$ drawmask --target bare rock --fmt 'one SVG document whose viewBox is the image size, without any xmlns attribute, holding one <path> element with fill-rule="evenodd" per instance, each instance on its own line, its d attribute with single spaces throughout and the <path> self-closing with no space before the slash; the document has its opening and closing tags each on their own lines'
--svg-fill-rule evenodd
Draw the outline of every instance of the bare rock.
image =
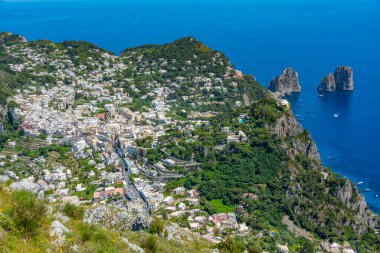
<svg viewBox="0 0 380 253">
<path fill-rule="evenodd" d="M 6 175 L 0 175 L 0 183 L 5 183 L 9 180 L 11 179 Z"/>
<path fill-rule="evenodd" d="M 287 67 L 282 73 L 282 74 L 277 77 L 272 79 L 269 85 L 269 90 L 276 93 L 280 93 L 282 95 L 281 96 L 293 93 L 294 92 L 301 92 L 301 87 L 298 80 L 298 73 L 290 67 Z"/>
<path fill-rule="evenodd" d="M 308 132 L 304 130 L 302 126 L 298 123 L 292 114 L 288 115 L 285 115 L 278 119 L 274 129 L 278 136 L 283 137 L 287 137 L 291 139 L 292 147 L 292 151 L 291 149 L 289 155 L 294 156 L 300 153 L 320 163 L 320 156 L 319 152 L 315 143 Z"/>
<path fill-rule="evenodd" d="M 320 164 L 321 163 L 319 151 L 318 150 L 315 142 L 311 137 L 309 133 L 305 130 L 300 134 L 292 139 L 292 144 L 295 149 L 299 152 L 313 160 Z"/>
<path fill-rule="evenodd" d="M 277 120 L 275 127 L 275 131 L 279 137 L 293 137 L 301 133 L 302 133 L 303 129 L 301 125 L 296 121 L 293 115 L 289 116 L 290 115 L 285 115 L 283 116 Z"/>
<path fill-rule="evenodd" d="M 318 87 L 318 91 L 321 92 L 333 92 L 338 90 L 341 91 L 354 91 L 353 71 L 351 67 L 345 66 L 339 66 L 335 71 L 334 73 L 329 73 L 326 77 L 322 79 L 319 86 Z"/>
<path fill-rule="evenodd" d="M 69 221 L 70 219 L 70 218 L 66 216 L 59 212 L 55 213 L 54 215 L 56 219 L 61 221 L 64 222 L 64 223 Z"/>
<path fill-rule="evenodd" d="M 70 232 L 71 231 L 62 224 L 62 223 L 57 220 L 54 220 L 50 228 L 50 236 L 55 238 L 54 242 L 57 246 L 61 246 L 65 243 L 66 239 L 66 233 Z"/>
<path fill-rule="evenodd" d="M 130 228 L 132 220 L 130 219 L 131 215 L 126 211 L 115 208 L 105 205 L 98 205 L 86 210 L 84 217 L 84 222 L 88 224 L 95 224 L 101 226 L 105 228 L 114 229 L 120 231 L 126 230 Z"/>
<path fill-rule="evenodd" d="M 329 73 L 324 79 L 322 79 L 320 84 L 318 88 L 318 91 L 323 92 L 334 92 L 336 89 L 336 84 L 335 79 L 333 73 Z"/>
<path fill-rule="evenodd" d="M 13 182 L 10 186 L 11 190 L 25 190 L 30 191 L 34 193 L 39 193 L 42 189 L 40 185 L 36 183 L 29 179 L 24 179 L 18 182 Z"/>
<path fill-rule="evenodd" d="M 338 187 L 337 192 L 336 190 L 336 195 L 345 206 L 350 209 L 355 211 L 356 222 L 353 226 L 357 233 L 362 234 L 366 231 L 367 227 L 374 228 L 377 222 L 374 214 L 368 208 L 365 200 L 363 196 L 357 189 L 353 184 L 353 183 L 347 180 L 343 186 Z"/>
</svg>

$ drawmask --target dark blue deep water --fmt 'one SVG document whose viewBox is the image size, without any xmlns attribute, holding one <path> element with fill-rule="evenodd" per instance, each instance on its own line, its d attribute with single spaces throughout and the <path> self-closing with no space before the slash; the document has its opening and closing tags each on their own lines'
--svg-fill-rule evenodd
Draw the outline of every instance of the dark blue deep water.
<svg viewBox="0 0 380 253">
<path fill-rule="evenodd" d="M 375 196 L 380 193 L 380 104 L 380 4 L 380 0 L 202 0 L 69 0 L 12 0 L 0 1 L 0 31 L 9 31 L 26 36 L 28 40 L 47 39 L 56 41 L 71 40 L 86 40 L 117 53 L 127 47 L 155 43 L 166 43 L 184 36 L 192 35 L 213 48 L 223 51 L 237 67 L 247 73 L 254 74 L 265 87 L 270 79 L 281 72 L 286 66 L 292 66 L 299 72 L 303 93 L 291 98 L 294 112 L 316 140 L 324 163 L 336 172 L 348 177 L 356 183 L 363 181 L 358 187 L 363 191 L 368 202 L 374 210 L 380 211 L 380 198 Z M 322 98 L 317 96 L 316 88 L 320 80 L 329 72 L 333 71 L 339 64 L 353 66 L 356 88 L 354 93 L 338 93 Z M 332 117 L 336 113 L 340 114 L 338 118 Z"/>
</svg>

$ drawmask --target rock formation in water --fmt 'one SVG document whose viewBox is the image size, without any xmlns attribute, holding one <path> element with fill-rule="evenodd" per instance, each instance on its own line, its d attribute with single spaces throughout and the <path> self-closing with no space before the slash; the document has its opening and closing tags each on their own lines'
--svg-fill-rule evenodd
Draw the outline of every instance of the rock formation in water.
<svg viewBox="0 0 380 253">
<path fill-rule="evenodd" d="M 269 86 L 269 90 L 276 93 L 280 93 L 281 96 L 293 93 L 294 92 L 301 92 L 301 87 L 298 80 L 298 74 L 295 70 L 290 67 L 287 67 L 282 73 L 282 74 L 277 77 L 272 79 Z"/>
<path fill-rule="evenodd" d="M 318 87 L 318 91 L 321 92 L 333 92 L 337 90 L 344 91 L 354 91 L 353 71 L 351 67 L 345 66 L 339 66 L 335 71 L 334 73 L 329 73 L 326 77 L 322 79 L 319 86 Z"/>
</svg>

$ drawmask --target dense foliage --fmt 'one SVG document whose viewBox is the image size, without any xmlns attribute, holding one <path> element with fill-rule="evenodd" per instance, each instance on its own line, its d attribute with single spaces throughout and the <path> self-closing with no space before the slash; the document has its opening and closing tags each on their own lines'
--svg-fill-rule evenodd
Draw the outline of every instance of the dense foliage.
<svg viewBox="0 0 380 253">
<path fill-rule="evenodd" d="M 371 228 L 358 232 L 362 225 L 357 219 L 357 209 L 349 207 L 336 195 L 348 181 L 334 174 L 297 147 L 297 143 L 309 143 L 313 141 L 305 130 L 296 136 L 281 137 L 275 132 L 279 118 L 293 119 L 289 109 L 280 105 L 277 100 L 269 98 L 267 91 L 257 83 L 253 76 L 239 76 L 223 53 L 212 50 L 190 36 L 165 45 L 152 45 L 128 49 L 120 56 L 125 69 L 99 81 L 112 82 L 115 87 L 122 88 L 133 100 L 125 106 L 134 111 L 145 111 L 152 106 L 155 92 L 167 92 L 167 102 L 171 111 L 166 114 L 178 120 L 177 125 L 166 125 L 166 135 L 158 138 L 157 149 L 151 149 L 154 139 L 150 137 L 136 141 L 136 145 L 148 149 L 147 159 L 153 164 L 169 156 L 186 161 L 193 160 L 202 164 L 202 170 L 191 171 L 175 166 L 169 168 L 185 174 L 180 180 L 168 183 L 166 187 L 166 195 L 179 186 L 198 189 L 201 194 L 201 210 L 210 214 L 236 211 L 239 222 L 245 222 L 254 232 L 263 236 L 243 242 L 238 238 L 229 238 L 218 246 L 221 252 L 258 252 L 263 249 L 274 253 L 276 243 L 287 243 L 293 251 L 313 252 L 313 240 L 297 236 L 289 231 L 282 220 L 287 216 L 295 226 L 306 229 L 315 240 L 326 239 L 339 242 L 348 241 L 360 250 L 376 252 L 380 250 L 380 238 Z M 0 121 L 4 130 L 0 134 L 0 149 L 9 141 L 18 141 L 13 151 L 27 159 L 18 167 L 11 169 L 22 171 L 24 176 L 30 176 L 34 173 L 26 161 L 41 157 L 54 160 L 72 169 L 73 176 L 86 186 L 86 191 L 74 193 L 81 199 L 90 199 L 97 186 L 90 184 L 89 172 L 99 173 L 88 159 L 75 159 L 67 146 L 43 145 L 46 134 L 33 139 L 24 135 L 10 112 L 15 105 L 7 101 L 12 94 L 28 85 L 35 85 L 37 95 L 40 87 L 51 87 L 59 81 L 50 75 L 56 71 L 54 64 L 45 63 L 37 66 L 36 71 L 45 74 L 33 75 L 24 70 L 12 71 L 9 65 L 20 63 L 22 59 L 8 55 L 4 47 L 19 43 L 20 36 L 0 33 L 0 106 L 2 113 Z M 20 235 L 36 235 L 43 232 L 45 205 L 36 195 L 22 191 L 10 195 L 1 191 L 0 208 L 4 208 L 5 216 L 1 220 L 1 228 L 8 233 L 4 238 L 16 238 Z M 58 209 L 74 221 L 73 232 L 69 237 L 73 243 L 79 244 L 89 252 L 118 252 L 127 248 L 115 233 L 80 223 L 84 213 L 83 208 L 68 204 Z M 95 69 L 93 62 L 102 62 L 105 51 L 87 42 L 66 41 L 62 43 L 42 40 L 28 43 L 30 47 L 51 55 L 65 53 L 81 71 L 96 75 L 102 69 Z M 156 252 L 160 247 L 156 236 L 164 233 L 164 222 L 155 218 L 150 228 L 151 235 L 142 237 L 141 244 L 147 252 Z M 210 111 L 214 113 L 191 131 L 183 131 L 182 127 L 190 117 L 201 120 L 206 117 L 191 114 Z M 176 219 L 178 225 L 189 226 L 187 214 Z M 76 93 L 75 99 L 82 102 L 86 99 L 86 94 Z M 67 85 L 73 81 L 67 78 L 60 81 Z M 358 194 L 354 192 L 350 200 L 358 200 Z M 114 167 L 108 166 L 106 171 L 113 171 Z M 118 238 L 117 244 L 112 237 Z"/>
<path fill-rule="evenodd" d="M 210 125 L 196 130 L 197 140 L 189 144 L 184 140 L 188 139 L 173 132 L 180 140 L 175 143 L 165 144 L 172 150 L 172 154 L 181 159 L 189 159 L 193 154 L 198 161 L 203 163 L 202 171 L 189 173 L 183 185 L 190 188 L 196 187 L 201 192 L 203 208 L 211 214 L 216 212 L 213 204 L 217 200 L 222 201 L 216 206 L 242 206 L 244 211 L 238 214 L 238 220 L 246 223 L 255 230 L 260 231 L 268 229 L 281 229 L 276 240 L 296 243 L 286 232 L 282 219 L 286 215 L 300 227 L 305 228 L 319 238 L 325 239 L 346 240 L 356 243 L 358 247 L 375 249 L 380 246 L 379 236 L 370 236 L 361 237 L 354 232 L 355 217 L 355 210 L 348 209 L 336 195 L 346 181 L 333 174 L 325 180 L 319 170 L 320 165 L 308 157 L 300 153 L 293 158 L 289 157 L 287 149 L 292 146 L 292 138 L 303 138 L 306 143 L 310 137 L 305 131 L 298 136 L 281 138 L 273 131 L 278 119 L 282 117 L 291 117 L 286 109 L 278 105 L 274 100 L 268 99 L 255 103 L 248 109 L 225 113 L 212 120 Z M 225 143 L 225 135 L 220 129 L 227 125 L 232 133 L 242 131 L 248 136 L 249 141 Z M 247 116 L 244 122 L 238 121 L 238 117 L 243 114 Z M 225 146 L 222 150 L 213 148 L 218 145 Z M 220 247 L 231 247 L 227 244 Z M 304 247 L 306 251 L 310 245 Z"/>
<path fill-rule="evenodd" d="M 1 221 L 3 227 L 10 230 L 15 230 L 19 232 L 24 235 L 33 235 L 42 223 L 46 210 L 45 203 L 34 194 L 30 192 L 25 190 L 12 192 L 11 199 L 11 205 L 6 209 L 5 213 L 9 215 L 9 219 L 5 218 Z"/>
</svg>

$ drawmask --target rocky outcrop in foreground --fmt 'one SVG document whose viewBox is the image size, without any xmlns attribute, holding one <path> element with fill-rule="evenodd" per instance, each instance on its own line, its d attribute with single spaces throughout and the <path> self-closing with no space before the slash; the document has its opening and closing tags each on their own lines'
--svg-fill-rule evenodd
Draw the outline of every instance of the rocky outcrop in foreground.
<svg viewBox="0 0 380 253">
<path fill-rule="evenodd" d="M 49 230 L 50 236 L 55 238 L 54 243 L 55 245 L 59 246 L 63 246 L 66 240 L 66 234 L 70 232 L 70 230 L 63 225 L 60 221 L 56 220 L 54 220 Z"/>
<path fill-rule="evenodd" d="M 301 87 L 298 80 L 298 74 L 295 70 L 290 67 L 287 67 L 282 73 L 282 74 L 277 77 L 272 79 L 269 85 L 269 90 L 273 92 L 281 94 L 279 95 L 281 96 L 288 95 L 294 92 L 301 92 Z"/>
<path fill-rule="evenodd" d="M 335 71 L 334 73 L 330 73 L 325 77 L 321 80 L 320 84 L 318 87 L 318 91 L 321 92 L 335 92 L 336 90 L 345 91 L 354 91 L 353 71 L 351 67 L 345 66 L 339 66 Z"/>
<path fill-rule="evenodd" d="M 87 210 L 84 216 L 84 222 L 88 224 L 93 224 L 101 226 L 108 229 L 113 229 L 121 231 L 130 229 L 132 220 L 130 218 L 130 214 L 126 211 L 116 209 L 106 205 L 97 205 L 92 208 Z"/>
</svg>

